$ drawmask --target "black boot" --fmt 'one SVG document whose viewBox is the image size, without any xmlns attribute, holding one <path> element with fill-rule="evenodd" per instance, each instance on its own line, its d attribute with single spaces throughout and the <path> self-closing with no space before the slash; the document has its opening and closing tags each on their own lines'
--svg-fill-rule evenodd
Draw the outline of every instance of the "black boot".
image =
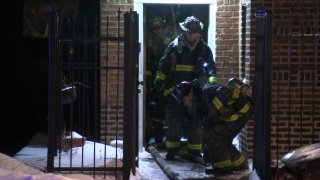
<svg viewBox="0 0 320 180">
<path fill-rule="evenodd" d="M 230 167 L 223 168 L 219 168 L 211 166 L 207 166 L 205 170 L 205 174 L 231 174 L 233 173 L 233 169 Z"/>
<path fill-rule="evenodd" d="M 175 158 L 175 156 L 177 151 L 175 150 L 167 150 L 166 159 L 167 160 L 174 160 Z"/>
<path fill-rule="evenodd" d="M 195 163 L 204 164 L 204 161 L 201 153 L 189 152 L 187 156 L 187 160 L 188 159 L 191 161 Z"/>
<path fill-rule="evenodd" d="M 166 160 L 174 160 L 175 159 L 175 155 L 173 154 L 167 153 L 166 156 Z"/>
</svg>

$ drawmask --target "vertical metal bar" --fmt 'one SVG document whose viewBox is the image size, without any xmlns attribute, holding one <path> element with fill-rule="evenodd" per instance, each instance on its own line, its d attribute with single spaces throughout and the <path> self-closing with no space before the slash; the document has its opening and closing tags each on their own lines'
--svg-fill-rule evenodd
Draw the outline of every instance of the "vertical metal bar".
<svg viewBox="0 0 320 180">
<path fill-rule="evenodd" d="M 312 113 L 312 122 L 313 126 L 312 127 L 312 143 L 315 143 L 315 87 L 317 70 L 318 64 L 317 66 L 318 52 L 318 38 L 315 38 L 315 35 L 318 31 L 318 6 L 316 6 L 316 7 L 313 11 L 313 39 L 315 43 L 314 44 L 314 62 L 312 76 Z M 318 4 L 317 2 L 316 4 Z"/>
<path fill-rule="evenodd" d="M 118 130 L 119 116 L 119 79 L 120 71 L 119 73 L 120 63 L 120 41 L 117 41 L 117 50 L 118 48 L 117 55 L 117 77 L 116 98 L 116 107 L 117 111 L 116 118 L 116 154 L 115 152 L 116 157 L 116 161 L 115 166 L 118 167 L 117 161 L 118 157 L 118 150 L 117 152 L 118 146 L 118 142 L 117 144 L 118 138 Z M 117 31 L 117 37 L 120 37 L 120 17 L 121 13 L 120 9 L 118 9 L 117 24 L 118 24 Z M 115 177 L 117 177 L 118 172 L 115 172 Z"/>
<path fill-rule="evenodd" d="M 93 48 L 93 52 L 94 58 L 93 56 L 94 64 L 94 86 L 92 87 L 95 87 L 94 100 L 94 106 L 93 110 L 95 122 L 94 123 L 94 137 L 95 139 L 100 141 L 100 129 L 101 125 L 100 114 L 100 98 L 99 98 L 101 93 L 100 92 L 100 77 L 99 75 L 101 71 L 100 72 L 100 67 L 101 67 L 99 59 L 100 55 L 100 52 L 98 47 L 100 47 L 99 43 L 101 42 L 99 41 L 94 41 Z M 94 36 L 97 40 L 99 36 L 100 37 L 98 33 L 99 33 L 99 25 L 98 21 L 100 20 L 95 14 L 93 17 L 93 29 L 94 27 L 93 38 Z"/>
<path fill-rule="evenodd" d="M 55 49 L 56 43 L 56 14 L 55 12 L 50 10 L 48 13 L 48 45 L 49 49 L 48 58 L 48 109 L 48 143 L 47 168 L 48 172 L 53 172 L 54 166 L 55 145 L 56 141 L 55 142 L 56 116 L 56 108 L 57 98 L 55 93 L 56 87 L 56 53 Z"/>
<path fill-rule="evenodd" d="M 279 155 L 279 116 L 280 110 L 279 106 L 280 102 L 280 70 L 279 65 L 280 67 L 281 57 L 280 55 L 281 51 L 280 49 L 281 45 L 280 36 L 278 36 L 278 62 L 276 71 L 277 73 L 277 95 L 276 118 L 276 160 L 277 158 L 276 165 L 277 170 L 279 167 L 279 161 L 278 163 Z"/>
<path fill-rule="evenodd" d="M 291 149 L 291 90 L 291 84 L 292 75 L 291 77 L 292 69 L 292 34 L 293 36 L 292 29 L 294 27 L 292 27 L 294 23 L 293 24 L 292 10 L 292 6 L 289 10 L 290 18 L 289 37 L 290 35 L 289 44 L 289 68 L 288 66 L 289 72 L 288 83 L 289 87 L 288 89 L 289 93 L 288 98 L 289 98 L 288 103 L 288 147 L 288 153 Z"/>
<path fill-rule="evenodd" d="M 271 51 L 272 19 L 271 12 L 263 7 L 257 9 L 256 16 L 256 32 L 255 71 L 254 98 L 255 105 L 254 114 L 254 143 L 253 156 L 254 154 L 253 164 L 256 169 L 259 176 L 263 179 L 270 179 L 270 136 L 271 106 L 271 81 L 270 77 L 271 67 Z"/>
<path fill-rule="evenodd" d="M 70 76 L 70 82 L 74 82 L 74 58 L 73 54 L 74 48 L 74 40 L 75 36 L 74 34 L 73 19 L 70 17 L 67 18 L 68 24 L 68 37 L 69 37 L 73 40 L 67 46 L 67 51 L 68 49 L 67 55 L 68 55 L 66 64 L 68 72 L 69 72 Z M 73 140 L 72 142 L 73 136 L 73 132 L 72 134 L 74 127 L 74 108 L 73 103 L 70 103 L 69 115 L 70 137 L 70 148 L 72 151 L 73 145 Z M 73 153 L 70 153 L 70 157 L 69 155 L 70 161 L 69 165 L 70 169 L 69 171 L 71 174 L 71 169 L 73 161 Z"/>
<path fill-rule="evenodd" d="M 241 47 L 242 51 L 241 53 L 242 57 L 241 66 L 241 76 L 244 80 L 245 76 L 246 64 L 246 55 L 245 57 L 246 49 L 246 18 L 246 12 L 247 8 L 246 4 L 242 4 L 241 11 L 242 18 L 241 27 L 242 27 L 241 34 Z"/>
<path fill-rule="evenodd" d="M 63 63 L 63 55 L 62 51 L 63 47 L 63 43 L 62 40 L 64 33 L 63 29 L 64 29 L 63 25 L 63 21 L 61 17 L 57 16 L 57 35 L 58 39 L 56 47 L 57 55 L 57 72 L 56 77 L 57 79 L 55 83 L 56 83 L 57 89 L 56 91 L 57 95 L 57 104 L 56 102 L 57 110 L 57 120 L 56 118 L 57 124 L 57 128 L 55 136 L 56 138 L 60 138 L 56 141 L 54 142 L 59 143 L 59 157 L 58 164 L 59 162 L 59 167 L 61 167 L 61 150 L 62 150 L 61 146 L 62 138 L 61 134 L 62 130 L 62 124 L 65 122 L 64 117 L 62 113 L 64 113 L 63 108 L 63 106 L 61 106 L 61 93 L 60 95 L 61 86 Z"/>
<path fill-rule="evenodd" d="M 109 53 L 108 49 L 109 47 L 109 42 L 107 39 L 106 44 L 106 58 L 105 62 L 106 66 L 105 71 L 106 74 L 105 75 L 106 80 L 105 81 L 105 95 L 104 99 L 105 107 L 105 116 L 104 135 L 105 142 L 103 143 L 105 144 L 104 149 L 104 167 L 106 167 L 106 154 L 107 136 L 107 128 L 108 104 L 108 71 Z M 108 39 L 109 35 L 109 16 L 107 16 L 106 19 L 106 36 Z M 104 171 L 104 177 L 106 177 L 106 171 Z"/>
<path fill-rule="evenodd" d="M 304 42 L 303 42 L 304 34 L 304 32 L 305 34 L 302 22 L 303 24 L 304 13 L 304 9 L 302 8 L 301 10 L 299 24 L 299 31 L 301 35 L 299 39 L 299 52 L 301 52 L 300 55 L 300 146 L 302 146 L 303 142 L 302 143 L 303 132 L 303 128 L 302 130 L 303 124 L 302 124 L 303 122 L 303 99 L 304 101 L 303 95 L 304 91 L 303 90 L 304 69 Z"/>
<path fill-rule="evenodd" d="M 97 44 L 99 41 L 93 43 L 93 55 L 94 55 L 93 59 L 94 63 L 93 76 L 94 85 L 95 89 L 95 93 L 93 95 L 93 110 L 94 120 L 93 129 L 96 130 L 93 134 L 95 139 L 97 140 L 101 139 L 99 137 L 100 128 L 99 124 L 100 122 L 98 114 L 98 112 L 100 112 L 99 108 L 100 106 L 100 102 L 98 97 L 100 97 L 99 88 L 96 88 L 96 87 L 100 87 L 98 84 L 99 81 L 98 74 L 100 72 L 98 60 L 98 51 Z M 98 21 L 96 17 L 94 15 L 93 18 L 93 37 L 98 37 Z"/>
<path fill-rule="evenodd" d="M 124 142 L 123 157 L 124 161 L 123 166 L 123 177 L 125 180 L 129 179 L 131 171 L 135 176 L 135 174 L 137 147 L 137 98 L 138 90 L 137 92 L 138 82 L 137 76 L 138 60 L 138 13 L 134 12 L 127 13 L 123 16 L 125 16 L 125 41 L 124 58 L 126 63 L 124 65 L 125 70 L 124 73 L 124 132 L 123 130 L 124 138 Z"/>
<path fill-rule="evenodd" d="M 81 96 L 76 98 L 78 98 L 77 108 L 78 112 L 78 120 L 81 127 L 80 129 L 83 134 L 86 134 L 85 114 L 86 114 L 84 110 L 85 108 L 86 103 L 84 103 L 84 97 L 82 94 Z M 81 56 L 83 53 L 81 43 L 77 43 L 77 63 L 79 67 L 82 61 L 82 56 Z M 81 18 L 77 17 L 76 20 L 76 31 L 77 29 L 76 35 L 79 37 L 82 31 L 81 30 L 80 24 L 83 24 L 81 20 Z M 82 146 L 81 161 L 81 166 L 83 169 L 84 165 L 84 154 L 86 153 L 84 147 L 85 146 Z M 81 74 L 82 72 L 80 67 L 78 70 L 77 68 L 77 75 L 76 77 L 82 80 L 81 78 Z M 78 90 L 78 92 L 80 92 L 84 93 L 84 91 Z M 83 141 L 85 140 L 83 136 Z M 80 171 L 83 172 L 83 170 Z"/>
</svg>

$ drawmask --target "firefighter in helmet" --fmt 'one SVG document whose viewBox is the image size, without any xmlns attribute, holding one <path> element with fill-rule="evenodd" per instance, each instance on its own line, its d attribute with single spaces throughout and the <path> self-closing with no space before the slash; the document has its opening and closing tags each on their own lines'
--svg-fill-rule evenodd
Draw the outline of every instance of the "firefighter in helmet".
<svg viewBox="0 0 320 180">
<path fill-rule="evenodd" d="M 169 96 L 176 85 L 184 81 L 190 81 L 201 78 L 203 80 L 203 84 L 212 83 L 216 80 L 216 69 L 215 64 L 211 50 L 202 38 L 200 33 L 203 28 L 203 25 L 198 18 L 191 16 L 186 18 L 183 22 L 179 23 L 180 27 L 184 32 L 171 41 L 159 62 L 154 85 L 157 91 L 163 93 L 164 96 L 168 97 L 168 101 L 165 112 L 167 129 L 166 149 L 167 149 L 166 159 L 170 160 L 175 159 L 175 155 L 179 152 L 181 144 L 180 140 L 182 136 L 186 136 L 187 140 L 187 146 L 188 152 L 192 155 L 201 157 L 202 145 L 202 137 L 201 120 L 188 112 L 186 105 L 183 101 L 177 101 L 173 96 Z M 188 94 L 186 97 L 192 100 L 192 94 Z"/>
<path fill-rule="evenodd" d="M 165 136 L 164 127 L 164 121 L 165 117 L 164 115 L 166 100 L 163 95 L 155 92 L 154 89 L 153 84 L 156 74 L 157 66 L 159 61 L 162 56 L 164 51 L 171 40 L 171 35 L 165 30 L 166 24 L 166 20 L 160 17 L 155 17 L 150 19 L 150 30 L 147 37 L 147 57 L 146 66 L 147 88 L 146 86 L 147 94 L 146 98 L 147 102 L 147 144 L 157 143 L 162 143 Z"/>
<path fill-rule="evenodd" d="M 203 107 L 208 107 L 205 111 L 204 122 L 203 154 L 204 162 L 208 164 L 206 171 L 207 174 L 216 173 L 229 173 L 236 170 L 242 170 L 247 168 L 247 161 L 243 154 L 240 153 L 236 147 L 232 144 L 233 140 L 246 124 L 252 112 L 253 104 L 252 100 L 251 89 L 248 85 L 236 78 L 229 79 L 229 81 L 227 86 L 219 84 L 210 85 L 205 87 L 202 92 L 202 99 Z"/>
</svg>

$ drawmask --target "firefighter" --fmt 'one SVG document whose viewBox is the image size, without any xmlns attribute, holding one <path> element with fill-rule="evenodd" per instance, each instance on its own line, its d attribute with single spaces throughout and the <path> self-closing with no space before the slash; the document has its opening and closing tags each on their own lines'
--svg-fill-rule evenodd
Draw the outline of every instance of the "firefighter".
<svg viewBox="0 0 320 180">
<path fill-rule="evenodd" d="M 236 147 L 232 144 L 233 140 L 246 124 L 252 112 L 253 103 L 252 102 L 251 88 L 237 78 L 231 78 L 229 81 L 227 86 L 219 84 L 210 85 L 204 88 L 202 94 L 203 100 L 202 98 L 203 107 L 207 107 L 206 111 L 206 115 L 204 118 L 204 123 L 203 154 L 204 162 L 208 164 L 206 171 L 207 174 L 216 173 L 228 173 L 237 170 L 247 169 L 247 161 L 243 154 L 240 153 Z"/>
<path fill-rule="evenodd" d="M 147 98 L 146 96 L 147 106 L 147 140 L 148 144 L 157 143 L 162 143 L 165 136 L 164 127 L 164 121 L 165 117 L 164 115 L 166 100 L 163 95 L 155 92 L 154 89 L 153 84 L 156 74 L 157 66 L 159 61 L 162 56 L 164 51 L 170 42 L 171 40 L 171 34 L 165 30 L 166 24 L 166 20 L 160 17 L 155 17 L 150 19 L 150 33 L 148 34 L 147 47 L 147 58 L 146 67 L 147 87 L 146 86 L 147 93 Z"/>
<path fill-rule="evenodd" d="M 167 150 L 166 159 L 171 160 L 175 159 L 175 155 L 179 152 L 181 144 L 180 140 L 183 135 L 185 135 L 187 139 L 187 148 L 190 155 L 201 157 L 202 145 L 202 139 L 201 120 L 195 116 L 191 115 L 188 111 L 185 104 L 178 101 L 173 96 L 169 96 L 176 85 L 184 81 L 191 81 L 195 79 L 202 79 L 203 84 L 212 83 L 216 80 L 216 69 L 211 50 L 202 38 L 200 33 L 203 28 L 203 25 L 198 18 L 191 16 L 186 18 L 183 22 L 179 23 L 180 27 L 184 32 L 171 41 L 159 62 L 156 77 L 154 84 L 157 91 L 163 93 L 164 97 L 168 97 L 168 101 L 165 112 L 167 129 L 166 150 Z M 192 94 L 186 97 L 192 97 Z"/>
</svg>

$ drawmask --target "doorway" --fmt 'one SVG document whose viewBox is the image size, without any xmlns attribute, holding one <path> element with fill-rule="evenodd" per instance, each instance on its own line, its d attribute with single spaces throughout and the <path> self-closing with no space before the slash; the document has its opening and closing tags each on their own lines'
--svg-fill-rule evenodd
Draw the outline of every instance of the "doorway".
<svg viewBox="0 0 320 180">
<path fill-rule="evenodd" d="M 186 2 L 172 1 L 172 2 L 165 0 L 155 2 L 144 0 L 139 0 L 134 3 L 135 12 L 136 10 L 139 15 L 139 40 L 141 51 L 139 55 L 139 88 L 141 93 L 139 95 L 139 123 L 138 127 L 139 151 L 141 151 L 145 145 L 153 141 L 152 137 L 154 136 L 153 128 L 150 123 L 152 118 L 163 123 L 164 117 L 164 108 L 157 109 L 158 103 L 154 104 L 151 97 L 153 80 L 152 73 L 155 73 L 156 66 L 164 50 L 170 41 L 174 39 L 174 37 L 182 33 L 179 23 L 183 21 L 188 16 L 194 15 L 202 21 L 204 25 L 202 33 L 203 38 L 211 48 L 214 55 L 215 40 L 215 21 L 216 3 L 212 0 L 202 0 L 195 2 Z M 154 57 L 155 58 L 149 59 L 151 52 L 155 52 L 152 44 L 148 46 L 154 34 L 154 25 L 159 24 L 163 26 L 161 34 L 163 38 L 160 42 L 163 47 L 159 48 Z M 153 105 L 156 105 L 156 111 L 152 111 Z M 157 114 L 161 116 L 154 118 L 153 115 L 157 115 Z"/>
</svg>

